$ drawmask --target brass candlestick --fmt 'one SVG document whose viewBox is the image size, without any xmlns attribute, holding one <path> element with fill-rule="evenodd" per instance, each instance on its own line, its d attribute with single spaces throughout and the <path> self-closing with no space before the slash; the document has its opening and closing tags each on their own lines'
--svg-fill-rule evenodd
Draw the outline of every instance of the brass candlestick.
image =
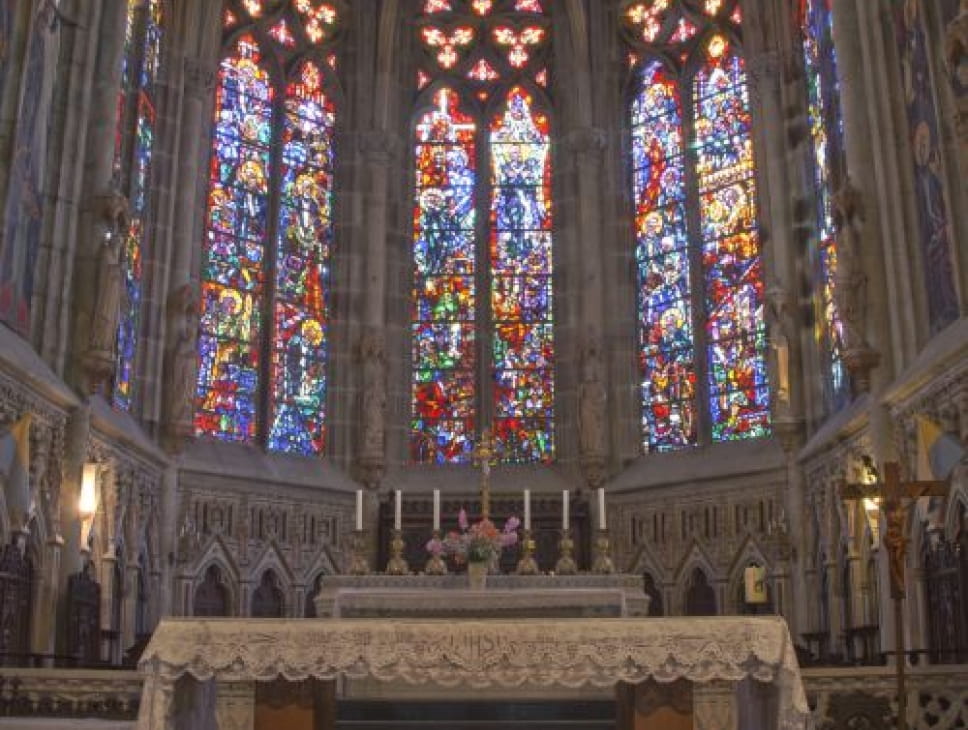
<svg viewBox="0 0 968 730">
<path fill-rule="evenodd" d="M 408 575 L 410 572 L 409 566 L 403 555 L 405 544 L 401 530 L 394 529 L 391 534 L 390 548 L 391 556 L 387 564 L 386 573 L 390 575 Z"/>
<path fill-rule="evenodd" d="M 600 529 L 595 542 L 595 559 L 592 568 L 592 572 L 598 574 L 611 574 L 615 572 L 615 568 L 612 560 L 610 556 L 610 543 L 607 529 Z"/>
<path fill-rule="evenodd" d="M 522 549 L 522 555 L 516 567 L 516 573 L 520 575 L 536 575 L 540 572 L 536 561 L 533 556 L 535 549 L 535 543 L 531 536 L 531 529 L 523 529 L 521 541 Z"/>
<path fill-rule="evenodd" d="M 559 542 L 559 551 L 560 555 L 555 567 L 556 574 L 565 575 L 571 575 L 577 573 L 577 566 L 573 556 L 574 543 L 570 536 L 570 529 L 563 529 L 561 533 L 561 538 Z"/>
<path fill-rule="evenodd" d="M 365 552 L 366 543 L 364 530 L 354 530 L 350 538 L 351 546 L 351 556 L 348 570 L 351 575 L 367 575 L 370 571 L 368 562 L 366 558 Z"/>
<path fill-rule="evenodd" d="M 446 564 L 439 554 L 432 554 L 425 565 L 424 572 L 428 575 L 446 575 L 448 572 Z M 440 530 L 434 530 L 432 540 L 440 543 Z"/>
</svg>

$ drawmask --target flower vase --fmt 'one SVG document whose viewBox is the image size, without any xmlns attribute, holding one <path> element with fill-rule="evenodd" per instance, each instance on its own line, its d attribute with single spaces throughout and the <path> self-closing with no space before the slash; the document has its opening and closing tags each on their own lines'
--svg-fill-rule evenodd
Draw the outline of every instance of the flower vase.
<svg viewBox="0 0 968 730">
<path fill-rule="evenodd" d="M 467 565 L 467 571 L 469 583 L 470 590 L 485 590 L 489 565 L 487 561 L 469 561 Z"/>
</svg>

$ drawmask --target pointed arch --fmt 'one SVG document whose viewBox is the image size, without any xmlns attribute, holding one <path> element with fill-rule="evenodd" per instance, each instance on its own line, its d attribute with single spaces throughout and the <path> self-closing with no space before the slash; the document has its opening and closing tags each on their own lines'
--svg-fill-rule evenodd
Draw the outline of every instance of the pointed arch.
<svg viewBox="0 0 968 730">
<path fill-rule="evenodd" d="M 742 18 L 736 0 L 724 0 L 713 7 L 680 1 L 656 4 L 629 1 L 623 4 L 623 33 L 633 49 L 629 56 L 633 85 L 628 110 L 632 132 L 632 191 L 635 208 L 635 246 L 643 450 L 667 451 L 704 443 L 769 436 L 769 392 L 766 375 L 766 338 L 763 277 L 757 211 L 749 100 L 740 38 Z"/>
<path fill-rule="evenodd" d="M 227 1 L 223 14 L 224 49 L 217 84 L 203 265 L 198 377 L 195 404 L 195 432 L 222 440 L 262 444 L 269 450 L 315 457 L 325 452 L 329 318 L 330 260 L 334 243 L 333 208 L 337 111 L 341 97 L 334 71 L 337 59 L 331 44 L 339 37 L 344 9 L 339 1 L 321 6 L 290 0 L 265 8 L 261 2 Z"/>
<path fill-rule="evenodd" d="M 412 324 L 412 384 L 410 456 L 415 463 L 468 463 L 478 428 L 486 423 L 493 427 L 498 452 L 504 462 L 550 462 L 554 452 L 554 345 L 552 307 L 550 109 L 543 90 L 547 84 L 546 54 L 552 26 L 540 2 L 501 0 L 491 3 L 424 2 L 416 21 L 416 35 L 423 52 L 417 79 L 418 99 L 415 130 L 414 293 Z"/>
</svg>

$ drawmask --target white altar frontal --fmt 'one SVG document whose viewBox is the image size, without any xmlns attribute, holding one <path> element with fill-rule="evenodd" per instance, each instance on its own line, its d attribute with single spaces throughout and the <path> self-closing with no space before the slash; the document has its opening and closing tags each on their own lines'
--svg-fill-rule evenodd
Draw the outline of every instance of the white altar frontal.
<svg viewBox="0 0 968 730">
<path fill-rule="evenodd" d="M 803 730 L 808 711 L 796 659 L 785 622 L 779 617 L 402 619 L 391 618 L 263 619 L 168 619 L 161 621 L 139 664 L 146 678 L 137 730 L 329 730 L 410 727 L 437 728 L 492 727 L 478 718 L 469 724 L 453 720 L 454 707 L 487 699 L 507 717 L 511 707 L 521 719 L 492 725 L 504 728 L 556 727 L 545 722 L 531 723 L 526 712 L 554 706 L 533 703 L 544 697 L 580 709 L 574 698 L 594 698 L 615 711 L 597 724 L 571 715 L 564 724 L 576 728 L 615 728 L 619 730 L 741 730 Z M 377 719 L 378 704 L 364 705 L 363 716 L 346 719 L 340 709 L 353 682 L 389 688 L 387 706 L 408 696 L 424 698 L 417 724 L 400 722 L 401 713 Z M 437 723 L 432 698 L 446 697 L 448 710 Z M 488 591 L 476 591 L 479 603 L 489 602 Z M 447 591 L 430 591 L 446 602 Z M 525 697 L 531 704 L 517 705 Z"/>
</svg>

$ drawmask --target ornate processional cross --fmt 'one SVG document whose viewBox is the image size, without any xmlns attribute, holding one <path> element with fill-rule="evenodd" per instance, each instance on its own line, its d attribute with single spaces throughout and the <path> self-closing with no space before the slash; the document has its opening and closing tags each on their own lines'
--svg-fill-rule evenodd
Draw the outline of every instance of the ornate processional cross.
<svg viewBox="0 0 968 730">
<path fill-rule="evenodd" d="M 481 477 L 480 486 L 482 519 L 489 519 L 490 505 L 490 493 L 489 486 L 491 465 L 496 463 L 496 452 L 492 435 L 489 428 L 485 428 L 481 433 L 478 443 L 471 454 L 474 465 L 481 467 Z"/>
</svg>

